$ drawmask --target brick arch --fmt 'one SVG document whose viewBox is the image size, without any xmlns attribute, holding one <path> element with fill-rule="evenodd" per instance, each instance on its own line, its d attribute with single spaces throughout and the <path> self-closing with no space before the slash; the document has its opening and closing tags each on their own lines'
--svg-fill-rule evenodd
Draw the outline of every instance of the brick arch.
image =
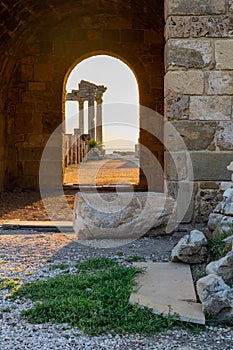
<svg viewBox="0 0 233 350">
<path fill-rule="evenodd" d="M 3 83 L 0 87 L 0 124 L 4 141 L 0 147 L 5 156 L 4 162 L 0 161 L 0 184 L 4 180 L 7 187 L 37 188 L 38 182 L 38 169 L 41 155 L 47 139 L 56 127 L 62 122 L 62 98 L 64 82 L 67 73 L 76 62 L 93 53 L 106 53 L 119 58 L 127 64 L 133 71 L 138 82 L 140 100 L 140 104 L 163 112 L 163 49 L 164 45 L 163 30 L 163 6 L 159 0 L 129 1 L 117 0 L 111 1 L 107 0 L 63 1 L 48 0 L 37 4 L 31 0 L 18 0 L 12 8 L 9 1 L 5 0 L 7 14 L 3 17 L 6 30 L 0 44 L 0 48 L 4 54 L 0 58 L 2 70 Z"/>
</svg>

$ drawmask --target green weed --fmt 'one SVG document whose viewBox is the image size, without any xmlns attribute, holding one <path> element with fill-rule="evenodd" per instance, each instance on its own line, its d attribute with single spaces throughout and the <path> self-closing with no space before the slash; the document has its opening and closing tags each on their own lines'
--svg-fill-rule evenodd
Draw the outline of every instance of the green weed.
<svg viewBox="0 0 233 350">
<path fill-rule="evenodd" d="M 164 318 L 162 316 L 153 314 L 147 307 L 140 308 L 136 305 L 129 304 L 130 293 L 136 289 L 135 276 L 144 270 L 133 267 L 127 267 L 119 263 L 112 259 L 102 258 L 100 259 L 92 259 L 76 264 L 77 272 L 71 275 L 67 273 L 57 276 L 46 281 L 38 281 L 28 284 L 23 285 L 11 298 L 29 298 L 35 302 L 35 306 L 31 309 L 22 312 L 22 316 L 26 317 L 30 323 L 44 323 L 50 321 L 61 323 L 67 323 L 73 326 L 77 326 L 86 333 L 90 335 L 97 335 L 111 331 L 122 334 L 129 333 L 151 335 L 157 332 L 168 329 L 174 325 L 181 325 L 181 321 L 175 321 L 172 317 Z"/>
</svg>

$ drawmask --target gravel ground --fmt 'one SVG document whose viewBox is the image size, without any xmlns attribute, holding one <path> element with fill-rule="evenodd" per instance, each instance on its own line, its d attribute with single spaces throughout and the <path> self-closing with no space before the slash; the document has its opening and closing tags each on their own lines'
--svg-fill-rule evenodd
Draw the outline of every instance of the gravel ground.
<svg viewBox="0 0 233 350">
<path fill-rule="evenodd" d="M 196 349 L 209 350 L 213 349 L 228 350 L 233 350 L 233 333 L 231 329 L 226 327 L 210 327 L 198 334 L 194 334 L 186 330 L 175 329 L 150 337 L 143 337 L 136 335 L 109 334 L 97 337 L 88 337 L 76 328 L 71 328 L 65 324 L 60 325 L 49 323 L 41 325 L 31 325 L 20 317 L 20 312 L 32 306 L 31 301 L 9 301 L 4 298 L 8 290 L 0 290 L 0 350 L 52 349 L 56 350 L 75 349 L 86 350 L 95 349 L 99 350 L 104 349 L 138 350 L 155 349 L 180 349 L 187 350 Z M 72 241 L 72 235 L 44 233 L 39 234 L 33 231 L 17 231 L 13 232 L 1 232 L 0 237 L 0 278 L 6 278 L 13 279 L 20 278 L 19 284 L 40 279 L 46 279 L 62 272 L 58 269 L 51 269 L 51 265 L 59 263 L 67 263 L 71 273 L 74 269 L 73 264 L 91 257 L 99 257 L 103 256 L 114 257 L 123 262 L 127 256 L 138 255 L 143 257 L 147 260 L 158 261 L 169 261 L 171 252 L 174 242 L 170 237 L 164 237 L 159 239 L 147 238 L 142 238 L 136 241 L 128 243 L 124 242 L 116 247 L 107 249 L 99 248 L 99 246 L 106 246 L 106 242 L 92 242 L 92 247 Z"/>
</svg>

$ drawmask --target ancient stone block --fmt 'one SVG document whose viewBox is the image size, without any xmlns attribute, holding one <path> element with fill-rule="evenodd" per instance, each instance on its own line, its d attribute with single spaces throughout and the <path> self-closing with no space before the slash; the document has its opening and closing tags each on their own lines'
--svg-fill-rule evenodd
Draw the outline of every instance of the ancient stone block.
<svg viewBox="0 0 233 350">
<path fill-rule="evenodd" d="M 19 151 L 19 159 L 23 161 L 31 161 L 40 160 L 43 152 L 43 148 L 35 147 L 29 147 L 25 148 L 21 148 Z"/>
<path fill-rule="evenodd" d="M 216 125 L 214 122 L 209 122 L 207 123 L 195 121 L 173 121 L 172 124 L 173 125 L 183 141 L 185 145 L 188 150 L 206 150 L 213 140 L 215 135 L 215 131 Z M 179 138 L 175 137 L 174 133 L 171 129 L 171 134 L 165 134 L 166 146 L 170 150 L 176 151 L 183 150 L 183 144 L 181 143 Z"/>
<path fill-rule="evenodd" d="M 231 109 L 232 104 L 231 97 L 229 96 L 191 96 L 190 101 L 190 119 L 193 120 L 227 120 L 231 119 L 231 113 L 232 115 Z"/>
<path fill-rule="evenodd" d="M 226 12 L 226 4 L 225 0 L 198 0 L 194 1 L 186 0 L 170 0 L 167 2 L 168 10 L 168 14 L 174 15 L 175 14 L 185 14 L 183 15 L 191 14 L 197 14 L 201 15 L 210 14 L 221 14 Z"/>
<path fill-rule="evenodd" d="M 143 42 L 144 40 L 144 31 L 142 30 L 132 30 L 124 29 L 126 30 L 121 30 L 121 41 L 124 42 Z"/>
<path fill-rule="evenodd" d="M 197 197 L 197 201 L 196 216 L 195 221 L 201 223 L 207 223 L 209 219 L 209 216 L 213 211 L 216 205 L 222 200 L 222 195 L 218 192 L 220 191 L 206 189 L 202 189 L 198 194 Z"/>
<path fill-rule="evenodd" d="M 43 54 L 51 54 L 53 51 L 53 42 L 51 41 L 41 41 L 39 45 L 40 49 L 40 53 Z"/>
<path fill-rule="evenodd" d="M 216 131 L 217 139 L 217 146 L 218 146 L 220 150 L 233 150 L 233 121 L 228 121 L 230 122 L 220 122 L 217 128 L 217 133 Z"/>
<path fill-rule="evenodd" d="M 39 172 L 40 162 L 38 161 L 25 161 L 23 165 L 23 174 L 27 176 L 27 175 L 31 175 L 38 176 Z"/>
<path fill-rule="evenodd" d="M 186 179 L 187 175 L 186 153 L 184 152 L 165 152 L 164 160 L 165 166 L 165 170 L 166 178 L 170 181 L 175 181 L 179 180 L 180 181 Z"/>
<path fill-rule="evenodd" d="M 29 82 L 28 85 L 28 89 L 32 91 L 45 91 L 46 89 L 46 83 L 44 82 Z"/>
<path fill-rule="evenodd" d="M 169 94 L 165 99 L 165 116 L 169 119 L 167 120 L 178 119 L 176 120 L 183 119 L 188 119 L 189 117 L 189 105 L 190 97 L 186 95 Z"/>
<path fill-rule="evenodd" d="M 28 146 L 42 147 L 45 146 L 47 141 L 48 141 L 49 137 L 49 135 L 33 134 L 26 136 L 26 140 L 25 142 L 27 145 Z"/>
<path fill-rule="evenodd" d="M 227 255 L 220 259 L 219 260 L 210 262 L 206 267 L 206 273 L 209 274 L 215 274 L 221 277 L 226 282 L 232 282 L 233 280 L 233 252 L 229 252 Z"/>
<path fill-rule="evenodd" d="M 200 185 L 200 189 L 209 189 L 214 190 L 219 189 L 220 185 L 219 187 L 219 183 L 210 181 L 206 182 L 205 180 L 205 182 L 201 182 Z"/>
<path fill-rule="evenodd" d="M 104 30 L 103 33 L 103 38 L 106 40 L 115 41 L 119 41 L 120 39 L 120 31 L 118 30 L 111 30 L 107 29 L 109 30 Z"/>
<path fill-rule="evenodd" d="M 191 95 L 201 95 L 203 94 L 204 86 L 204 73 L 200 71 L 191 70 L 187 71 L 183 71 L 179 70 L 180 71 L 169 71 L 165 76 L 165 96 L 166 96 L 170 93 L 184 94 Z"/>
<path fill-rule="evenodd" d="M 129 238 L 135 239 L 147 233 L 152 228 L 156 228 L 161 227 L 160 234 L 163 233 L 165 228 L 174 208 L 174 200 L 161 193 L 147 192 L 134 192 L 136 193 L 125 192 L 121 193 L 78 193 L 75 198 L 74 215 L 74 230 L 80 240 L 81 239 L 114 238 L 112 239 Z"/>
<path fill-rule="evenodd" d="M 53 77 L 53 75 L 52 66 L 51 66 L 47 64 L 34 64 L 34 77 L 35 81 L 39 81 L 37 82 L 44 81 L 52 81 Z"/>
<path fill-rule="evenodd" d="M 191 18 L 191 36 L 194 37 L 221 37 L 231 37 L 233 34 L 233 18 L 230 16 L 206 16 L 196 17 L 196 16 Z"/>
<path fill-rule="evenodd" d="M 206 93 L 209 95 L 233 95 L 233 71 L 211 71 L 207 73 L 206 78 Z"/>
<path fill-rule="evenodd" d="M 194 39 L 190 40 L 170 39 L 166 46 L 166 52 L 167 66 L 172 68 L 177 66 L 187 68 L 200 68 L 209 67 L 213 66 L 213 49 L 210 40 L 202 40 L 202 41 Z"/>
<path fill-rule="evenodd" d="M 33 79 L 33 65 L 27 64 L 23 64 L 20 66 L 21 74 L 21 80 L 24 81 L 32 81 Z"/>
<path fill-rule="evenodd" d="M 202 232 L 197 230 L 193 230 L 187 235 L 181 238 L 177 245 L 173 248 L 172 253 L 171 260 L 174 262 L 182 262 L 192 264 L 202 263 L 205 262 L 206 258 L 207 249 L 206 248 L 207 244 L 207 240 L 205 236 Z"/>
<path fill-rule="evenodd" d="M 215 52 L 216 64 L 216 68 L 221 69 L 229 69 L 229 70 L 233 69 L 233 54 L 232 56 L 233 48 L 233 40 L 217 40 L 215 43 Z"/>
<path fill-rule="evenodd" d="M 172 16 L 168 18 L 167 21 L 165 29 L 165 35 L 167 41 L 170 38 L 187 38 L 190 36 L 191 26 L 191 17 L 183 16 Z"/>
<path fill-rule="evenodd" d="M 194 179 L 197 181 L 230 181 L 230 176 L 229 171 L 227 171 L 226 167 L 232 159 L 232 154 L 228 152 L 218 152 L 220 153 L 212 152 L 190 152 L 194 174 Z"/>
<path fill-rule="evenodd" d="M 198 280 L 197 285 L 197 289 L 198 295 L 202 303 L 205 297 L 203 293 L 206 290 L 204 289 L 208 289 L 212 293 L 217 293 L 222 292 L 226 290 L 228 290 L 231 288 L 227 285 L 226 285 L 222 278 L 218 276 L 215 274 L 210 274 Z"/>
<path fill-rule="evenodd" d="M 30 113 L 34 111 L 35 110 L 35 106 L 34 103 L 29 103 L 25 102 L 25 103 L 16 104 L 16 113 Z"/>
<path fill-rule="evenodd" d="M 174 182 L 168 181 L 167 183 L 168 193 L 172 198 L 176 199 L 176 214 L 175 214 L 177 217 L 179 222 L 185 223 L 189 223 L 193 220 L 195 203 L 195 199 L 197 191 L 197 184 L 190 181 L 186 181 Z M 190 195 L 191 192 L 191 197 Z"/>
<path fill-rule="evenodd" d="M 14 126 L 14 131 L 16 134 L 19 133 L 31 133 L 33 130 L 33 118 L 32 113 L 28 112 L 24 112 L 26 113 L 18 113 L 15 115 Z"/>
</svg>

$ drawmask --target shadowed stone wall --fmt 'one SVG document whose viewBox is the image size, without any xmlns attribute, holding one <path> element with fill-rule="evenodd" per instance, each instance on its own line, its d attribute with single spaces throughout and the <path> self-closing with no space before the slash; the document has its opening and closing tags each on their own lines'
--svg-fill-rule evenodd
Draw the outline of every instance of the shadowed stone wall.
<svg viewBox="0 0 233 350">
<path fill-rule="evenodd" d="M 163 114 L 163 81 L 164 71 L 163 60 L 164 38 L 164 28 L 163 3 L 158 0 L 131 1 L 115 0 L 71 0 L 65 1 L 45 0 L 41 1 L 23 0 L 14 1 L 2 0 L 0 4 L 0 42 L 1 52 L 0 63 L 2 80 L 0 84 L 0 116 L 1 144 L 5 136 L 4 147 L 5 164 L 2 160 L 2 148 L 0 143 L 0 183 L 8 188 L 22 187 L 34 189 L 38 188 L 38 172 L 41 155 L 47 140 L 56 127 L 61 123 L 64 117 L 64 100 L 65 95 L 64 84 L 71 70 L 83 59 L 96 54 L 108 54 L 121 59 L 128 64 L 135 74 L 139 85 L 140 103 Z M 140 136 L 142 143 L 147 141 L 142 132 Z M 61 162 L 62 156 L 57 155 Z M 161 163 L 163 158 L 160 153 Z"/>
<path fill-rule="evenodd" d="M 166 27 L 165 31 L 166 41 L 165 54 L 166 58 L 165 93 L 165 117 L 172 122 L 182 136 L 190 153 L 193 164 L 195 185 L 195 190 L 199 204 L 196 205 L 197 221 L 206 221 L 212 208 L 210 204 L 217 195 L 216 190 L 221 189 L 221 182 L 230 181 L 230 172 L 225 169 L 233 158 L 233 134 L 232 111 L 233 75 L 233 1 L 219 0 L 202 0 L 198 1 L 184 0 L 167 0 L 165 7 Z M 166 167 L 168 171 L 168 177 L 173 193 L 177 191 L 176 177 L 174 166 L 168 158 Z M 189 222 L 193 216 L 195 200 L 186 218 Z M 183 181 L 187 174 L 185 160 L 181 165 L 184 176 Z M 179 157 L 184 159 L 184 155 L 177 153 Z M 179 151 L 174 144 L 174 151 Z"/>
</svg>

